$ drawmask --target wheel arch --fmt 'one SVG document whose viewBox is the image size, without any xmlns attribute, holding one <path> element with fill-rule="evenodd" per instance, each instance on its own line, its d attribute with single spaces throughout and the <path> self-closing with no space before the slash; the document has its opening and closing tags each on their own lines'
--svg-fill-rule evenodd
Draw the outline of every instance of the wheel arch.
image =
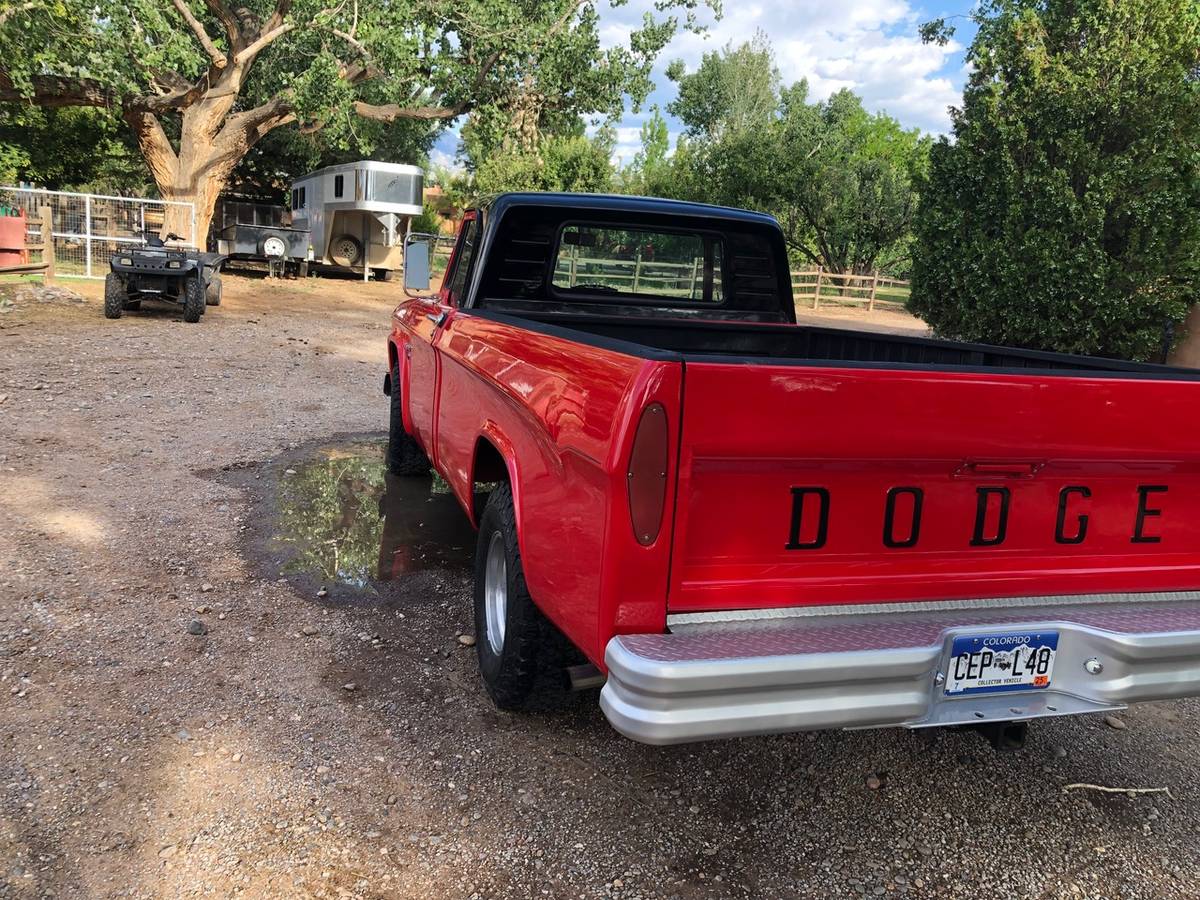
<svg viewBox="0 0 1200 900">
<path fill-rule="evenodd" d="M 468 483 L 471 499 L 469 513 L 473 526 L 478 528 L 484 501 L 475 489 L 478 484 L 508 482 L 513 498 L 514 511 L 519 541 L 522 533 L 521 526 L 522 508 L 514 449 L 505 436 L 489 424 L 478 436 L 472 453 L 470 475 Z"/>
</svg>

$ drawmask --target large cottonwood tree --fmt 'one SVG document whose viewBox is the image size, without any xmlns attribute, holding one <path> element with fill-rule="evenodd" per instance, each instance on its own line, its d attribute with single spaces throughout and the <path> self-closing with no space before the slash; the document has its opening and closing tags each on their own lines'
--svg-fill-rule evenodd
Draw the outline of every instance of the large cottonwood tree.
<svg viewBox="0 0 1200 900">
<path fill-rule="evenodd" d="M 536 129 L 539 117 L 616 114 L 628 96 L 637 104 L 650 89 L 649 67 L 679 26 L 695 28 L 697 6 L 717 7 L 717 0 L 666 0 L 655 5 L 662 10 L 678 9 L 681 15 L 647 15 L 623 45 L 601 46 L 596 0 L 177 0 L 0 0 L 0 100 L 49 107 L 84 106 L 111 108 L 131 129 L 162 197 L 195 202 L 198 234 L 205 234 L 218 194 L 234 167 L 265 134 L 283 126 L 351 133 L 359 119 L 449 120 L 473 111 L 487 112 L 489 122 L 508 115 L 513 129 Z M 186 222 L 169 220 L 165 229 L 185 233 Z"/>
</svg>

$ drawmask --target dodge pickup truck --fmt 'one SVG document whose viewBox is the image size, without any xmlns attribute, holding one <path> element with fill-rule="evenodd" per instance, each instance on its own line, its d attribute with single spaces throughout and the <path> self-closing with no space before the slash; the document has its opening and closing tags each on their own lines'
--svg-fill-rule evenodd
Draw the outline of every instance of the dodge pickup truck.
<svg viewBox="0 0 1200 900">
<path fill-rule="evenodd" d="M 1019 744 L 1031 719 L 1118 710 L 1132 702 L 1200 695 L 1200 371 L 914 337 L 797 325 L 784 238 L 775 219 L 752 212 L 671 201 L 585 195 L 507 194 L 466 214 L 440 290 L 429 295 L 427 249 L 410 244 L 405 301 L 394 311 L 384 389 L 390 398 L 389 467 L 398 474 L 441 473 L 478 530 L 474 600 L 479 664 L 488 694 L 503 709 L 526 705 L 565 641 L 593 666 L 603 712 L 618 731 L 641 742 L 666 743 L 824 728 L 977 726 L 1001 745 Z"/>
</svg>

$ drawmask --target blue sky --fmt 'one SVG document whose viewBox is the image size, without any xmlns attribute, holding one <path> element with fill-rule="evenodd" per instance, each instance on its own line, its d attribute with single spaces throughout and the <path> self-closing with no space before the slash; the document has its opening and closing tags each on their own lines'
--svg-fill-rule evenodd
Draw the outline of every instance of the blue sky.
<svg viewBox="0 0 1200 900">
<path fill-rule="evenodd" d="M 617 126 L 618 144 L 613 157 L 627 164 L 639 146 L 639 131 L 652 103 L 664 110 L 674 96 L 674 86 L 663 74 L 670 59 L 682 59 L 690 72 L 695 69 L 704 53 L 749 40 L 761 29 L 771 41 L 784 84 L 807 78 L 813 98 L 820 99 L 845 86 L 861 96 L 869 111 L 886 111 L 906 126 L 937 134 L 949 131 L 948 106 L 959 104 L 964 77 L 963 50 L 974 30 L 965 16 L 972 7 L 914 3 L 909 0 L 772 0 L 725 0 L 723 18 L 716 22 L 709 18 L 706 34 L 678 33 L 658 60 L 653 79 L 657 87 L 640 113 L 627 109 Z M 653 0 L 635 0 L 614 9 L 600 0 L 601 38 L 605 44 L 627 43 L 629 32 L 653 6 Z M 939 16 L 953 17 L 959 32 L 948 46 L 922 45 L 917 30 L 919 24 Z M 457 148 L 456 128 L 441 137 L 431 159 L 437 164 L 450 164 Z M 679 123 L 667 118 L 673 142 L 682 129 Z"/>
</svg>

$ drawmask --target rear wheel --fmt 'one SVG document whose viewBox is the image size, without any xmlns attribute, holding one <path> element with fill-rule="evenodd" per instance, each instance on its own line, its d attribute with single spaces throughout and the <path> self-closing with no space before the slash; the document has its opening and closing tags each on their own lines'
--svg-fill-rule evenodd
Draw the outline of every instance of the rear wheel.
<svg viewBox="0 0 1200 900">
<path fill-rule="evenodd" d="M 183 317 L 185 322 L 192 323 L 198 322 L 203 314 L 206 306 L 205 289 L 201 279 L 198 274 L 185 279 L 184 288 L 184 312 Z"/>
<path fill-rule="evenodd" d="M 394 277 L 394 270 L 376 268 L 378 269 L 373 269 L 373 275 L 376 280 L 387 283 L 393 281 Z"/>
<path fill-rule="evenodd" d="M 209 282 L 206 292 L 206 304 L 212 306 L 219 306 L 221 302 L 223 286 L 221 276 L 214 272 Z"/>
<path fill-rule="evenodd" d="M 330 248 L 330 257 L 334 264 L 344 267 L 351 267 L 358 263 L 362 254 L 362 245 L 354 236 L 343 234 L 336 237 L 333 241 Z"/>
<path fill-rule="evenodd" d="M 532 699 L 539 672 L 539 652 L 553 644 L 553 628 L 534 604 L 526 586 L 518 541 L 511 487 L 502 482 L 491 493 L 480 521 L 475 562 L 475 605 L 476 641 L 480 671 L 489 696 L 501 709 L 520 709 Z"/>
<path fill-rule="evenodd" d="M 415 476 L 428 475 L 430 471 L 430 463 L 428 457 L 415 440 L 404 428 L 399 383 L 399 370 L 397 362 L 391 369 L 390 388 L 389 440 L 387 452 L 387 463 L 389 471 L 394 474 Z"/>
<path fill-rule="evenodd" d="M 124 282 L 114 273 L 110 273 L 105 276 L 104 303 L 104 317 L 111 319 L 116 319 L 120 318 L 125 307 L 127 298 L 127 292 Z"/>
</svg>

